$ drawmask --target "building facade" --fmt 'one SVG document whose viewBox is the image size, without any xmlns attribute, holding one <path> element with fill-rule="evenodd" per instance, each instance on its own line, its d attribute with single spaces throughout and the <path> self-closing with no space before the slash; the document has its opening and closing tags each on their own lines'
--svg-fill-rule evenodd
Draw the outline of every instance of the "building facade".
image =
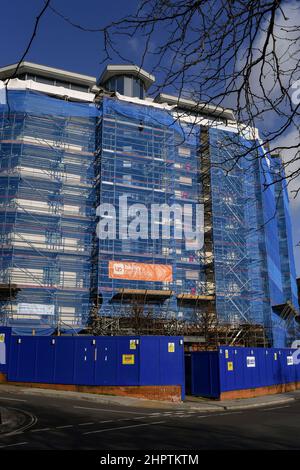
<svg viewBox="0 0 300 470">
<path fill-rule="evenodd" d="M 153 99 L 145 95 L 155 78 L 136 66 L 108 66 L 97 83 L 95 78 L 23 62 L 16 76 L 5 83 L 15 70 L 16 65 L 0 68 L 0 185 L 1 191 L 0 214 L 1 259 L 0 263 L 0 321 L 20 333 L 50 334 L 56 331 L 78 332 L 90 325 L 92 318 L 102 325 L 124 325 L 124 331 L 131 332 L 135 325 L 155 325 L 167 332 L 187 332 L 202 335 L 204 330 L 224 331 L 225 326 L 234 329 L 230 340 L 233 345 L 246 328 L 262 327 L 270 345 L 285 346 L 297 337 L 299 310 L 287 189 L 281 177 L 280 157 L 271 155 L 261 147 L 257 133 L 235 123 L 233 111 L 161 94 Z M 195 228 L 193 207 L 202 207 L 201 244 L 195 244 L 175 235 L 178 224 L 177 210 L 186 210 Z M 99 224 L 102 220 L 112 227 L 114 236 L 99 236 Z M 159 217 L 153 222 L 151 209 L 157 208 Z M 114 330 L 102 328 L 101 334 L 111 334 Z M 107 212 L 111 207 L 115 212 L 115 219 Z M 172 208 L 172 217 L 168 219 L 166 210 Z M 120 201 L 126 201 L 126 208 L 121 207 Z"/>
</svg>

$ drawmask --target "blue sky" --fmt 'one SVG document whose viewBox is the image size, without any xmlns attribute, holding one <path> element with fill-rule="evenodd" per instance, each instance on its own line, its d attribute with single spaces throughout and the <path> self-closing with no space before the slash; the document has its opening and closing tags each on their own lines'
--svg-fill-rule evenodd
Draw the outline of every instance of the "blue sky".
<svg viewBox="0 0 300 470">
<path fill-rule="evenodd" d="M 51 66 L 59 67 L 85 74 L 98 76 L 103 68 L 100 63 L 103 58 L 103 39 L 101 33 L 90 33 L 77 30 L 48 10 L 41 20 L 37 36 L 27 57 L 28 60 Z M 11 0 L 1 4 L 0 29 L 0 66 L 16 62 L 24 51 L 24 46 L 29 40 L 36 15 L 41 9 L 44 2 L 40 0 Z M 71 17 L 73 21 L 91 28 L 101 27 L 111 21 L 129 13 L 129 5 L 133 12 L 137 2 L 132 0 L 126 2 L 119 0 L 106 1 L 96 0 L 52 0 L 51 4 L 66 16 Z M 130 43 L 127 39 L 122 42 L 124 54 L 126 51 L 133 60 L 138 60 L 138 51 L 134 42 Z"/>
<path fill-rule="evenodd" d="M 51 11 L 49 9 L 41 20 L 36 38 L 26 59 L 34 62 L 91 75 L 98 76 L 104 67 L 101 63 L 104 57 L 103 46 L 103 37 L 101 33 L 94 33 L 82 32 L 69 25 Z M 36 16 L 44 4 L 43 0 L 11 0 L 1 4 L 0 30 L 0 66 L 17 62 L 24 52 L 24 47 L 28 43 L 33 27 Z M 135 11 L 138 1 L 110 0 L 112 1 L 94 0 L 51 0 L 51 4 L 63 14 L 78 23 L 89 28 L 96 28 L 101 27 L 119 18 Z M 124 37 L 118 45 L 119 50 L 133 61 L 139 64 L 141 47 L 138 41 Z M 297 202 L 293 201 L 292 208 L 294 231 L 294 240 L 300 241 L 300 196 Z M 300 276 L 300 248 L 295 248 L 297 269 Z M 146 61 L 144 65 L 146 69 L 152 65 Z M 111 58 L 116 62 L 120 62 L 119 58 Z"/>
</svg>

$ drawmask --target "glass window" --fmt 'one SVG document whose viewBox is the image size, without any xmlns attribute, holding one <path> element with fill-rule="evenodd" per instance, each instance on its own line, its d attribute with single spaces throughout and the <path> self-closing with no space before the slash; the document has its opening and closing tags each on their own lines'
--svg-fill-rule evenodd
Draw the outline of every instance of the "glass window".
<svg viewBox="0 0 300 470">
<path fill-rule="evenodd" d="M 120 94 L 124 94 L 124 78 L 122 77 L 115 77 L 111 79 L 106 83 L 106 86 L 109 91 L 116 91 L 120 93 Z"/>
<path fill-rule="evenodd" d="M 54 81 L 53 79 L 41 76 L 36 76 L 36 79 L 35 80 L 40 83 L 52 85 L 54 85 Z"/>
<path fill-rule="evenodd" d="M 124 78 L 122 77 L 118 77 L 116 80 L 116 91 L 120 93 L 120 94 L 124 94 Z"/>
<path fill-rule="evenodd" d="M 144 98 L 144 91 L 142 83 L 140 79 L 133 78 L 132 81 L 132 96 L 135 97 L 142 99 Z"/>
<path fill-rule="evenodd" d="M 55 83 L 56 86 L 62 86 L 60 87 L 70 88 L 70 84 L 67 82 L 59 80 L 56 80 Z"/>
<path fill-rule="evenodd" d="M 26 79 L 28 80 L 32 80 L 36 81 L 36 76 L 31 74 L 26 74 Z"/>
<path fill-rule="evenodd" d="M 70 84 L 70 88 L 77 91 L 88 92 L 89 92 L 89 87 L 83 85 L 75 84 Z"/>
</svg>

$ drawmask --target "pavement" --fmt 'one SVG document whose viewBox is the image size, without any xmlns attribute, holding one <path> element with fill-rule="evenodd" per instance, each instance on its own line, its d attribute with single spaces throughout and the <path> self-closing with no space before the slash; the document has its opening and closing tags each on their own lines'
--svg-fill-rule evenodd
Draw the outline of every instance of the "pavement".
<svg viewBox="0 0 300 470">
<path fill-rule="evenodd" d="M 293 392 L 283 395 L 277 395 L 244 400 L 241 407 L 241 401 L 209 403 L 205 400 L 190 398 L 184 404 L 174 404 L 106 396 L 94 396 L 72 392 L 62 392 L 3 385 L 0 385 L 0 407 L 24 417 L 23 422 L 17 423 L 13 429 L 5 430 L 0 436 L 0 450 L 79 450 L 118 451 L 141 450 L 178 450 L 225 449 L 300 449 L 300 393 Z"/>
<path fill-rule="evenodd" d="M 219 400 L 206 399 L 201 397 L 187 396 L 184 402 L 178 403 L 163 401 L 148 400 L 139 398 L 123 397 L 108 395 L 102 395 L 67 391 L 51 390 L 10 385 L 4 384 L 0 384 L 0 391 L 22 395 L 23 394 L 50 397 L 55 397 L 63 399 L 75 399 L 88 401 L 110 405 L 131 406 L 143 408 L 171 409 L 176 410 L 186 410 L 211 411 L 248 409 L 288 403 L 300 399 L 300 390 L 295 391 L 282 394 L 270 395 L 246 399 L 240 399 L 217 401 Z"/>
</svg>

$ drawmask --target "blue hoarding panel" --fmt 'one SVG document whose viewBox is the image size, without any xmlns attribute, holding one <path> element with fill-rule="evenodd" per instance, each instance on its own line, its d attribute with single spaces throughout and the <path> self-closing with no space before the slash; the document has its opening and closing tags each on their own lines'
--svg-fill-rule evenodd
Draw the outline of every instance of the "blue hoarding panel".
<svg viewBox="0 0 300 470">
<path fill-rule="evenodd" d="M 236 356 L 234 348 L 230 347 L 220 347 L 219 350 L 219 357 L 220 377 L 221 391 L 228 391 L 235 390 L 238 384 L 239 370 L 238 371 L 239 364 L 238 360 Z"/>
<path fill-rule="evenodd" d="M 183 339 L 179 337 L 139 337 L 135 336 L 125 337 L 99 337 L 85 336 L 69 337 L 65 336 L 57 337 L 12 336 L 10 348 L 10 355 L 8 379 L 12 381 L 19 381 L 39 383 L 116 386 L 163 385 L 178 385 L 182 387 L 182 396 L 184 396 L 184 368 Z"/>
<path fill-rule="evenodd" d="M 284 352 L 284 365 L 286 377 L 286 383 L 291 383 L 296 381 L 297 374 L 296 373 L 296 366 L 294 363 L 293 352 L 294 351 L 285 349 Z"/>
<path fill-rule="evenodd" d="M 273 385 L 273 381 L 272 383 L 273 377 L 273 366 L 274 358 L 271 350 L 263 349 L 262 350 L 260 354 L 258 354 L 258 364 L 260 376 L 260 386 L 264 387 Z"/>
<path fill-rule="evenodd" d="M 61 384 L 71 384 L 75 383 L 74 378 L 74 369 L 75 363 L 74 359 L 75 353 L 75 338 L 71 337 L 56 337 L 55 353 L 56 352 L 55 356 L 54 379 L 54 383 Z"/>
<path fill-rule="evenodd" d="M 75 347 L 74 376 L 74 382 L 79 385 L 93 385 L 95 376 L 95 363 L 97 358 L 96 355 L 96 343 L 93 337 L 79 337 L 74 341 Z"/>
<path fill-rule="evenodd" d="M 190 376 L 187 380 L 190 384 L 191 393 L 195 395 L 209 396 L 214 397 L 223 392 L 238 390 L 253 389 L 276 385 L 300 382 L 300 364 L 297 364 L 293 355 L 295 351 L 290 349 L 233 347 L 221 346 L 218 352 L 218 364 L 212 362 L 216 352 L 190 352 L 188 372 Z M 219 384 L 219 393 L 215 393 L 217 391 L 215 374 L 218 374 Z M 213 363 L 214 374 L 211 373 L 210 366 Z"/>
<path fill-rule="evenodd" d="M 49 336 L 45 337 L 37 337 L 37 343 L 36 366 L 36 371 L 35 381 L 41 383 L 53 383 L 54 381 L 55 352 L 55 339 Z"/>
<path fill-rule="evenodd" d="M 116 338 L 112 337 L 100 337 L 96 339 L 96 351 L 95 374 L 95 378 L 94 385 L 118 385 L 117 372 L 117 342 Z"/>
<path fill-rule="evenodd" d="M 142 337 L 141 340 L 139 347 L 140 347 L 140 362 L 141 366 L 140 371 L 140 385 L 153 385 L 160 384 L 163 382 L 161 366 L 161 359 L 160 342 L 159 338 L 155 337 Z"/>
<path fill-rule="evenodd" d="M 117 369 L 118 385 L 125 386 L 131 385 L 135 385 L 139 384 L 139 371 L 140 367 L 139 358 L 139 344 L 133 350 L 133 342 L 139 340 L 138 338 L 133 336 L 134 337 L 119 337 L 117 343 Z"/>
<path fill-rule="evenodd" d="M 245 372 L 245 376 L 244 381 L 242 388 L 245 389 L 255 388 L 261 386 L 259 371 L 259 366 L 258 351 L 254 348 L 243 348 L 244 350 L 242 354 L 243 368 Z"/>
<path fill-rule="evenodd" d="M 283 383 L 284 379 L 284 376 L 280 359 L 281 351 L 280 349 L 276 348 L 272 349 L 274 361 L 273 364 L 273 385 L 277 385 Z"/>
<path fill-rule="evenodd" d="M 159 337 L 159 343 L 161 375 L 161 379 L 160 384 L 171 385 L 180 385 L 184 386 L 184 364 L 183 341 L 181 345 L 182 338 L 178 337 Z"/>
<path fill-rule="evenodd" d="M 23 336 L 21 337 L 15 336 L 11 338 L 10 357 L 10 361 L 8 373 L 8 379 L 12 381 L 23 381 L 36 382 L 36 360 L 37 344 L 36 337 L 29 337 Z"/>
<path fill-rule="evenodd" d="M 279 352 L 279 358 L 280 378 L 280 382 L 278 383 L 289 383 L 289 370 L 287 366 L 287 354 L 285 350 L 284 349 L 280 349 Z"/>
<path fill-rule="evenodd" d="M 10 346 L 11 332 L 11 328 L 5 327 L 0 327 L 0 372 L 3 373 L 7 373 L 8 369 L 9 357 Z"/>
<path fill-rule="evenodd" d="M 300 382 L 300 349 L 296 350 L 294 350 L 294 355 L 295 367 L 296 371 L 295 374 L 296 378 L 296 382 Z M 299 360 L 299 364 L 298 362 Z"/>
</svg>

